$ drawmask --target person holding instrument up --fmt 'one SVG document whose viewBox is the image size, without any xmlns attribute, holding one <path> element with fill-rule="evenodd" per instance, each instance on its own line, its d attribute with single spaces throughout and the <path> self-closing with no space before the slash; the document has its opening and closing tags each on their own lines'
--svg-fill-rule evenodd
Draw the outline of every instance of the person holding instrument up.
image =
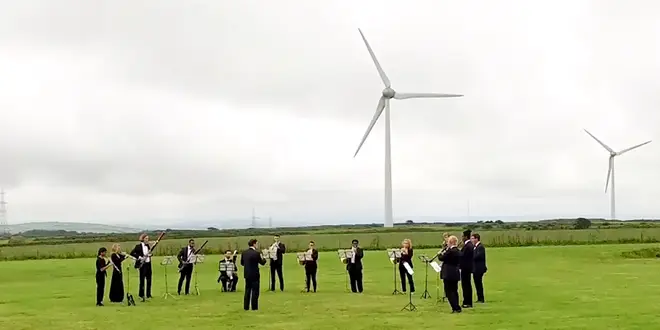
<svg viewBox="0 0 660 330">
<path fill-rule="evenodd" d="M 122 267 L 122 263 L 126 257 L 121 251 L 121 246 L 115 242 L 112 247 L 113 254 L 111 254 L 110 261 L 114 266 L 112 274 L 110 288 L 109 297 L 110 301 L 115 303 L 119 303 L 123 302 L 124 296 L 124 289 Z"/>
<path fill-rule="evenodd" d="M 177 291 L 178 295 L 181 295 L 181 290 L 185 278 L 185 295 L 189 295 L 190 283 L 191 279 L 193 270 L 193 265 L 190 261 L 191 257 L 195 254 L 195 248 L 194 250 L 195 243 L 193 239 L 189 239 L 188 246 L 182 248 L 177 257 L 179 263 L 179 267 L 180 277 L 178 283 Z"/>
<path fill-rule="evenodd" d="M 278 277 L 281 291 L 284 291 L 283 266 L 283 262 L 282 258 L 286 251 L 285 244 L 281 243 L 279 235 L 274 235 L 274 242 L 271 246 L 269 250 L 274 253 L 273 257 L 270 262 L 270 275 L 271 281 L 270 290 L 275 292 L 275 282 L 276 284 L 275 276 L 276 272 Z"/>
<path fill-rule="evenodd" d="M 105 258 L 107 250 L 105 247 L 101 247 L 98 251 L 97 255 L 96 266 L 96 282 L 97 286 L 96 293 L 96 306 L 103 306 L 103 298 L 105 290 L 105 279 L 107 275 L 106 270 L 111 267 L 113 267 L 113 264 L 108 262 Z"/>
<path fill-rule="evenodd" d="M 352 293 L 363 293 L 363 273 L 362 275 L 363 265 L 362 267 L 363 250 L 359 246 L 359 241 L 355 238 L 352 242 L 352 256 L 347 262 L 347 270 L 349 274 L 351 289 Z"/>
<path fill-rule="evenodd" d="M 130 254 L 132 256 L 136 259 L 135 268 L 139 269 L 139 290 L 138 294 L 142 301 L 146 301 L 145 296 L 145 281 L 146 283 L 146 298 L 151 299 L 152 270 L 150 246 L 149 245 L 149 236 L 144 233 L 140 235 L 140 242 L 134 248 Z"/>
<path fill-rule="evenodd" d="M 407 286 L 406 285 L 406 278 L 410 288 L 410 292 L 413 293 L 415 292 L 415 287 L 413 277 L 413 275 L 409 274 L 404 265 L 404 263 L 408 263 L 408 264 L 412 270 L 413 266 L 412 262 L 413 256 L 413 251 L 412 244 L 410 239 L 404 239 L 402 243 L 401 253 L 401 257 L 399 261 L 399 271 L 401 280 L 402 290 L 403 293 L 406 293 Z"/>
<path fill-rule="evenodd" d="M 461 278 L 460 270 L 459 266 L 461 261 L 461 251 L 457 248 L 458 240 L 456 236 L 450 236 L 447 241 L 448 245 L 447 249 L 442 251 L 440 255 L 438 255 L 438 259 L 443 262 L 440 275 L 443 281 L 445 294 L 452 309 L 452 313 L 459 313 L 463 311 L 459 304 L 458 283 Z"/>
<path fill-rule="evenodd" d="M 317 282 L 316 277 L 318 266 L 317 268 L 318 252 L 315 248 L 315 244 L 314 241 L 309 241 L 309 248 L 307 254 L 311 255 L 312 260 L 305 260 L 304 264 L 306 276 L 306 288 L 307 292 L 310 292 L 310 280 L 313 285 L 313 292 L 316 292 L 317 288 Z"/>
</svg>

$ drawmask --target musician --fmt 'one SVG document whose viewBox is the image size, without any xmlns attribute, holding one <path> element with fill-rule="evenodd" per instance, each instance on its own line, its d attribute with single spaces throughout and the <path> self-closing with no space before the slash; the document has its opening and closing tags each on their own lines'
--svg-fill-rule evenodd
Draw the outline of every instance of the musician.
<svg viewBox="0 0 660 330">
<path fill-rule="evenodd" d="M 144 233 L 139 236 L 140 242 L 134 248 L 130 254 L 132 256 L 137 259 L 134 267 L 139 269 L 139 291 L 138 293 L 143 302 L 145 301 L 145 281 L 146 283 L 146 298 L 151 299 L 152 269 L 151 259 L 152 255 L 150 251 L 149 238 L 147 234 Z"/>
<path fill-rule="evenodd" d="M 252 239 L 248 242 L 249 248 L 241 253 L 241 264 L 244 268 L 245 289 L 244 300 L 244 310 L 249 310 L 251 305 L 252 310 L 258 310 L 258 305 L 260 281 L 259 265 L 266 265 L 266 259 L 262 258 L 261 254 L 257 249 L 257 239 Z"/>
<path fill-rule="evenodd" d="M 270 263 L 270 275 L 271 281 L 270 290 L 275 292 L 275 282 L 276 284 L 275 276 L 276 272 L 278 277 L 281 291 L 285 290 L 284 289 L 283 269 L 282 257 L 286 250 L 285 245 L 280 242 L 280 236 L 275 234 L 274 238 L 274 242 L 270 248 L 271 251 L 275 251 L 276 255 L 275 258 L 271 258 Z"/>
<path fill-rule="evenodd" d="M 471 230 L 468 229 L 463 232 L 463 240 L 464 244 L 461 250 L 462 255 L 460 267 L 461 269 L 461 284 L 463 296 L 462 308 L 471 308 L 473 304 L 472 303 L 473 294 L 472 287 L 472 274 L 474 262 L 473 254 L 474 246 L 470 239 L 471 237 Z"/>
<path fill-rule="evenodd" d="M 450 236 L 450 234 L 446 232 L 444 234 L 443 232 L 443 237 L 442 250 L 444 250 L 448 248 L 448 239 Z"/>
<path fill-rule="evenodd" d="M 458 240 L 456 236 L 450 236 L 447 241 L 448 247 L 442 254 L 438 255 L 439 260 L 443 262 L 440 275 L 443 281 L 445 294 L 452 309 L 452 313 L 458 313 L 462 312 L 461 306 L 459 304 L 458 287 L 458 283 L 460 280 L 460 273 L 461 251 L 457 248 Z"/>
<path fill-rule="evenodd" d="M 481 244 L 480 240 L 480 236 L 477 232 L 471 235 L 471 240 L 474 246 L 474 265 L 473 274 L 478 303 L 483 303 L 485 302 L 483 290 L 483 275 L 487 272 L 486 259 L 486 252 L 485 247 Z"/>
<path fill-rule="evenodd" d="M 315 248 L 315 244 L 314 241 L 309 241 L 309 248 L 307 252 L 311 255 L 312 260 L 305 260 L 304 264 L 306 276 L 306 286 L 307 292 L 310 292 L 310 280 L 313 285 L 313 292 L 316 292 L 317 288 L 317 282 L 316 277 L 318 266 L 317 268 L 318 252 Z"/>
<path fill-rule="evenodd" d="M 410 267 L 413 268 L 412 258 L 413 260 L 413 251 L 412 244 L 410 239 L 405 239 L 402 241 L 401 256 L 399 263 L 399 270 L 401 281 L 402 288 L 402 292 L 405 293 L 406 291 L 406 278 L 410 288 L 410 292 L 413 293 L 415 292 L 415 288 L 414 284 L 413 275 L 409 274 L 404 265 L 404 262 L 407 262 Z"/>
<path fill-rule="evenodd" d="M 122 253 L 120 244 L 115 243 L 112 247 L 113 252 L 110 257 L 111 264 L 114 264 L 111 280 L 110 288 L 109 293 L 109 298 L 111 302 L 119 303 L 123 302 L 124 296 L 124 289 L 122 267 L 122 263 L 126 258 L 125 254 Z"/>
<path fill-rule="evenodd" d="M 103 306 L 103 299 L 105 288 L 105 279 L 107 275 L 106 270 L 110 267 L 112 267 L 112 263 L 108 263 L 105 258 L 107 250 L 105 247 L 101 247 L 98 251 L 97 255 L 96 266 L 96 283 L 97 287 L 96 294 L 96 306 Z"/>
<path fill-rule="evenodd" d="M 182 248 L 177 256 L 179 263 L 178 268 L 179 266 L 180 277 L 178 283 L 178 287 L 177 292 L 180 296 L 183 283 L 185 278 L 185 295 L 189 295 L 190 283 L 194 266 L 191 262 L 192 257 L 195 255 L 195 243 L 193 239 L 189 239 L 188 246 Z"/>
<path fill-rule="evenodd" d="M 349 276 L 351 287 L 351 291 L 354 293 L 363 293 L 363 276 L 362 272 L 363 268 L 362 263 L 363 254 L 363 250 L 359 246 L 359 241 L 355 238 L 352 242 L 352 248 L 353 256 L 348 260 L 347 265 L 347 269 Z"/>
<path fill-rule="evenodd" d="M 225 255 L 224 259 L 220 260 L 219 264 L 220 274 L 218 281 L 222 283 L 222 292 L 235 292 L 238 281 L 238 270 L 236 264 L 236 260 L 237 258 L 235 250 L 233 254 L 231 250 L 225 251 Z M 230 272 L 222 269 L 229 269 L 232 271 Z"/>
</svg>

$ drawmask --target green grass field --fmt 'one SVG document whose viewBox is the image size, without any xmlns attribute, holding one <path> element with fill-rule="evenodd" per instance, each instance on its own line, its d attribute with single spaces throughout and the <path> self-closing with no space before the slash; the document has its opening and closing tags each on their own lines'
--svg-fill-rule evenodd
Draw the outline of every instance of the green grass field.
<svg viewBox="0 0 660 330">
<path fill-rule="evenodd" d="M 497 230 L 480 232 L 483 242 L 488 246 L 500 246 L 560 245 L 647 242 L 658 242 L 660 238 L 660 228 L 620 228 L 616 229 L 558 230 Z M 363 247 L 367 249 L 382 249 L 400 246 L 401 241 L 405 238 L 410 238 L 415 246 L 439 247 L 442 241 L 442 232 L 434 231 L 430 232 L 401 232 L 297 235 L 283 236 L 282 240 L 290 251 L 306 249 L 309 241 L 313 239 L 320 250 L 335 250 L 339 248 L 349 248 L 352 239 L 358 239 Z M 14 260 L 33 259 L 93 257 L 100 246 L 104 246 L 109 249 L 114 242 L 97 242 L 93 243 L 77 243 L 50 245 L 39 245 L 5 246 L 0 248 L 0 260 Z M 208 238 L 209 242 L 204 251 L 209 254 L 231 249 L 231 250 L 246 246 L 248 239 L 255 237 L 213 237 Z M 159 244 L 156 255 L 169 255 L 176 254 L 181 248 L 187 244 L 187 239 L 169 239 L 166 238 Z M 132 248 L 136 243 L 137 239 L 129 242 L 120 242 L 125 250 Z M 261 242 L 272 242 L 272 236 L 256 237 Z M 197 244 L 201 245 L 205 238 L 197 237 Z M 461 231 L 455 231 L 450 233 L 460 238 Z"/>
<path fill-rule="evenodd" d="M 334 253 L 320 253 L 319 292 L 315 294 L 300 293 L 304 282 L 303 269 L 296 263 L 294 254 L 287 254 L 285 261 L 286 292 L 265 292 L 268 268 L 262 268 L 262 294 L 258 313 L 242 311 L 243 281 L 239 282 L 239 293 L 221 293 L 216 281 L 218 256 L 207 256 L 205 263 L 198 266 L 200 296 L 187 296 L 173 300 L 163 300 L 164 280 L 162 266 L 155 266 L 153 300 L 133 307 L 108 303 L 103 307 L 95 307 L 94 259 L 16 261 L 0 263 L 0 329 L 126 329 L 175 329 L 180 328 L 211 329 L 224 328 L 249 329 L 434 329 L 438 328 L 506 330 L 523 329 L 654 329 L 659 326 L 660 304 L 656 302 L 660 289 L 657 279 L 660 269 L 660 260 L 623 259 L 620 252 L 637 249 L 640 245 L 591 245 L 585 246 L 507 248 L 488 248 L 489 273 L 485 277 L 486 303 L 461 314 L 451 314 L 447 303 L 436 304 L 435 278 L 432 273 L 429 282 L 432 299 L 420 299 L 424 281 L 424 269 L 419 261 L 415 262 L 417 293 L 414 297 L 418 312 L 400 311 L 407 302 L 407 296 L 393 296 L 391 265 L 384 251 L 370 251 L 365 254 L 365 292 L 360 295 L 346 292 L 344 268 Z M 177 269 L 173 265 L 169 272 L 170 291 L 175 291 Z M 136 272 L 132 271 L 132 293 L 136 296 L 137 279 Z M 418 255 L 434 251 L 415 251 Z"/>
</svg>

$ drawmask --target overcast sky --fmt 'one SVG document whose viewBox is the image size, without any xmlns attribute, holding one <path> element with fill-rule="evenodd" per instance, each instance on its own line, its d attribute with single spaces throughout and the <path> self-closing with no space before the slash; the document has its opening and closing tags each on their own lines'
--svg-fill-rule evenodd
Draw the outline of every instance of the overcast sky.
<svg viewBox="0 0 660 330">
<path fill-rule="evenodd" d="M 660 5 L 655 1 L 429 1 L 269 1 L 263 0 L 43 1 L 21 0 L 0 3 L 0 184 L 7 192 L 9 222 L 65 221 L 144 225 L 186 221 L 231 221 L 232 226 L 248 226 L 253 206 L 258 216 L 279 223 L 381 222 L 383 218 L 384 122 L 380 121 L 356 158 L 354 152 L 376 108 L 383 85 L 356 28 L 361 27 L 397 91 L 461 93 L 463 98 L 392 101 L 392 153 L 395 221 L 425 216 L 463 217 L 469 214 L 479 217 L 609 216 L 609 197 L 604 192 L 608 153 L 582 131 L 584 127 L 617 150 L 648 140 L 659 140 L 615 159 L 618 218 L 660 217 L 660 113 Z"/>
</svg>

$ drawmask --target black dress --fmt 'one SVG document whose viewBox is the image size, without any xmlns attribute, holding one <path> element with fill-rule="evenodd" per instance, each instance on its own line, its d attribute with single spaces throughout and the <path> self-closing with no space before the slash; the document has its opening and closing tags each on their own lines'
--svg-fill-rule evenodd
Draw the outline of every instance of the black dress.
<svg viewBox="0 0 660 330">
<path fill-rule="evenodd" d="M 111 256 L 111 260 L 117 268 L 112 267 L 113 270 L 110 287 L 109 298 L 111 302 L 120 303 L 124 300 L 124 289 L 122 268 L 121 263 L 125 260 L 125 256 L 114 253 Z"/>
</svg>

